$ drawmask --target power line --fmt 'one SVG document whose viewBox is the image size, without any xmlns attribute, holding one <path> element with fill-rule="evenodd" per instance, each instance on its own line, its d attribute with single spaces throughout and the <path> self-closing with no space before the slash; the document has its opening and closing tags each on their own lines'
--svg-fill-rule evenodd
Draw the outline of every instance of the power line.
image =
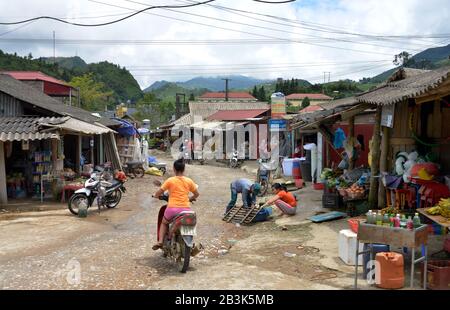
<svg viewBox="0 0 450 310">
<path fill-rule="evenodd" d="M 43 19 L 47 19 L 56 21 L 75 26 L 89 27 L 93 27 L 104 26 L 116 23 L 125 20 L 141 13 L 143 13 L 149 10 L 155 9 L 170 8 L 184 8 L 193 7 L 209 3 L 216 1 L 217 0 L 207 0 L 207 1 L 184 5 L 179 5 L 177 6 L 171 5 L 151 6 L 135 12 L 122 18 L 107 22 L 103 23 L 93 24 L 85 24 L 69 22 L 65 20 L 59 18 L 48 16 L 41 16 L 32 18 L 25 20 L 13 22 L 0 22 L 0 25 L 12 25 L 21 24 L 29 22 Z"/>
<path fill-rule="evenodd" d="M 358 52 L 372 54 L 376 54 L 388 56 L 392 56 L 392 54 L 383 53 L 371 51 L 353 49 L 335 46 L 324 45 L 322 44 L 312 43 L 300 40 L 288 39 L 280 38 L 262 34 L 245 31 L 227 28 L 208 24 L 177 18 L 167 16 L 148 12 L 144 12 L 147 14 L 161 17 L 190 23 L 229 31 L 248 34 L 261 37 L 286 41 L 295 43 L 311 45 L 322 47 Z M 134 11 L 134 9 L 110 4 L 99 1 L 93 0 L 88 0 L 88 1 L 110 6 L 127 9 Z"/>
<path fill-rule="evenodd" d="M 212 20 L 225 22 L 228 23 L 241 25 L 254 28 L 261 29 L 278 32 L 299 35 L 299 33 L 276 28 L 257 25 L 250 24 L 241 22 L 226 20 L 228 19 L 219 18 L 197 14 L 189 12 L 181 12 L 176 10 L 168 9 L 164 9 L 167 11 L 176 12 L 174 13 L 199 17 Z M 303 34 L 303 36 L 319 39 L 333 41 L 351 43 L 355 44 L 382 47 L 386 48 L 397 49 L 397 47 L 364 42 L 357 42 L 353 40 L 342 38 L 323 37 L 314 35 L 307 34 Z M 125 0 L 125 1 L 145 6 L 149 5 L 146 3 L 130 0 Z M 227 12 L 229 13 L 236 14 L 242 16 L 249 17 L 242 14 L 237 13 L 233 12 Z M 417 52 L 422 50 L 418 50 L 410 49 Z M 195 1 L 189 1 L 190 4 Z"/>
</svg>

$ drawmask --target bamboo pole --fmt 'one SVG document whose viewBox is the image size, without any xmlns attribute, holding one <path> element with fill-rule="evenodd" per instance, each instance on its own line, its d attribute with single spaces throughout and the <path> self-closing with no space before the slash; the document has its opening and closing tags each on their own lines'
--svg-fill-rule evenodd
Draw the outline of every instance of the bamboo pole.
<svg viewBox="0 0 450 310">
<path fill-rule="evenodd" d="M 369 204 L 370 208 L 374 209 L 377 205 L 378 187 L 380 160 L 380 143 L 381 111 L 381 107 L 377 106 L 376 115 L 372 140 L 372 149 L 371 151 L 372 155 L 371 176 L 370 183 L 369 200 Z"/>
<path fill-rule="evenodd" d="M 383 172 L 387 172 L 388 170 L 388 160 L 390 140 L 390 131 L 388 127 L 382 127 L 381 151 L 380 158 L 380 171 Z M 384 208 L 386 203 L 386 190 L 383 183 L 381 182 L 379 183 L 378 198 L 378 207 L 380 208 Z"/>
</svg>

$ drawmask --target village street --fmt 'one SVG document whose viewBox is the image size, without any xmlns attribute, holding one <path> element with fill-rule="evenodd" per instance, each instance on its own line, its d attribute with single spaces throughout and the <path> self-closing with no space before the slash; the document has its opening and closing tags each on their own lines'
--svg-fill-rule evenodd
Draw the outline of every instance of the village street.
<svg viewBox="0 0 450 310">
<path fill-rule="evenodd" d="M 91 209 L 87 218 L 77 218 L 61 205 L 42 211 L 2 212 L 0 218 L 0 289 L 220 289 L 318 289 L 351 288 L 353 268 L 344 265 L 337 257 L 337 232 L 347 225 L 344 220 L 321 225 L 306 223 L 289 225 L 290 218 L 281 218 L 276 213 L 274 220 L 249 226 L 238 226 L 223 222 L 221 218 L 229 198 L 229 182 L 236 177 L 253 177 L 240 170 L 211 166 L 189 165 L 186 173 L 199 184 L 200 198 L 193 207 L 198 213 L 198 231 L 197 242 L 201 242 L 206 249 L 192 260 L 190 268 L 186 274 L 179 273 L 171 262 L 162 257 L 161 253 L 152 251 L 151 247 L 155 240 L 156 217 L 161 202 L 150 197 L 156 188 L 151 182 L 158 177 L 152 176 L 131 180 L 127 184 L 128 191 L 117 209 L 105 210 L 98 214 L 96 208 Z M 315 210 L 311 202 L 301 208 Z M 219 249 L 228 249 L 226 254 L 219 254 Z M 306 191 L 298 197 L 308 196 Z M 321 205 L 318 198 L 315 205 Z"/>
</svg>

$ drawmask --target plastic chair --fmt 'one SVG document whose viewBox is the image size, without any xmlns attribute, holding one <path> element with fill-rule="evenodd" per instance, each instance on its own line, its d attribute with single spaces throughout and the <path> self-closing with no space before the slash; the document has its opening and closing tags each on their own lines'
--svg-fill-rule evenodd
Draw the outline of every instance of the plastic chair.
<svg viewBox="0 0 450 310">
<path fill-rule="evenodd" d="M 409 195 L 409 191 L 405 189 L 399 189 L 395 190 L 395 204 L 396 208 L 400 209 L 404 209 L 405 205 L 407 201 L 407 196 Z"/>
<path fill-rule="evenodd" d="M 395 189 L 386 188 L 386 205 L 389 209 L 390 208 L 392 207 L 395 200 Z"/>
</svg>

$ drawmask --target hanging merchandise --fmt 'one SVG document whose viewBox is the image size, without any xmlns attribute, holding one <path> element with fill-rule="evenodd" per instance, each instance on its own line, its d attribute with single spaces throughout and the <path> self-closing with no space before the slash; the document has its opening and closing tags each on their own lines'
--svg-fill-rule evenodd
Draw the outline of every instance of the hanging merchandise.
<svg viewBox="0 0 450 310">
<path fill-rule="evenodd" d="M 344 131 L 340 127 L 335 131 L 333 144 L 335 149 L 338 149 L 344 147 L 344 142 L 346 139 L 346 137 Z"/>
</svg>

